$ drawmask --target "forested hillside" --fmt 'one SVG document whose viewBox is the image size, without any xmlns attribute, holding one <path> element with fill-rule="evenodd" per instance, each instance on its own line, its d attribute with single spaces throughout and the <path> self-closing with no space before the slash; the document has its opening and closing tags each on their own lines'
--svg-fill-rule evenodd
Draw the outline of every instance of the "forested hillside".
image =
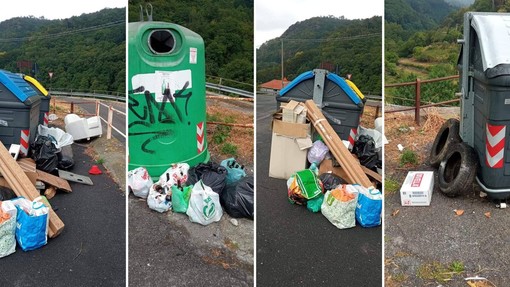
<svg viewBox="0 0 510 287">
<path fill-rule="evenodd" d="M 261 83 L 281 78 L 281 47 L 283 41 L 284 76 L 290 80 L 302 73 L 320 67 L 321 63 L 331 67 L 332 71 L 342 76 L 352 73 L 352 79 L 363 92 L 381 94 L 381 78 L 382 20 L 379 16 L 368 19 L 349 20 L 341 17 L 326 16 L 328 17 L 316 17 L 295 23 L 291 26 L 279 37 L 268 41 L 257 49 L 257 83 Z"/>
<path fill-rule="evenodd" d="M 253 84 L 253 0 L 200 0 L 178 1 L 157 0 L 149 2 L 153 5 L 153 20 L 179 24 L 199 34 L 204 40 L 206 51 L 206 75 L 215 76 L 234 80 L 246 83 Z M 147 6 L 143 1 L 135 0 L 129 0 L 128 12 L 130 22 L 140 21 L 140 5 Z"/>
<path fill-rule="evenodd" d="M 463 14 L 468 11 L 490 12 L 501 11 L 510 11 L 510 1 L 498 0 L 476 0 L 472 5 L 464 8 L 457 8 L 447 15 L 441 18 L 436 18 L 436 24 L 427 28 L 421 25 L 423 19 L 433 19 L 444 6 L 446 2 L 431 6 L 428 11 L 421 12 L 421 18 L 406 18 L 404 22 L 395 20 L 392 15 L 402 14 L 401 7 L 397 6 L 386 6 L 385 21 L 385 83 L 413 82 L 416 78 L 428 79 L 457 75 L 457 61 L 460 49 L 457 39 L 462 38 L 463 28 Z M 424 102 L 438 102 L 453 99 L 454 95 L 459 89 L 457 80 L 432 84 L 422 85 L 422 98 Z M 407 88 L 393 88 L 385 90 L 386 100 L 391 103 L 408 105 L 413 103 L 414 93 L 414 87 Z M 385 3 L 396 1 L 403 1 L 410 3 L 417 0 L 389 0 Z"/>
<path fill-rule="evenodd" d="M 0 69 L 34 75 L 46 88 L 71 89 L 125 92 L 125 9 L 121 8 L 104 9 L 95 13 L 85 14 L 61 20 L 48 20 L 43 18 L 25 17 L 13 18 L 0 23 Z M 48 73 L 54 73 L 51 82 Z"/>
</svg>

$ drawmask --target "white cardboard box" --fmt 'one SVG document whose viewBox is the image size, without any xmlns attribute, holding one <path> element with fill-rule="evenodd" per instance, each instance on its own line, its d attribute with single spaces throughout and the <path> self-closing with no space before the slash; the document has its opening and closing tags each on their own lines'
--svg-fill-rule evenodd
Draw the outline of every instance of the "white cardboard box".
<svg viewBox="0 0 510 287">
<path fill-rule="evenodd" d="M 434 186 L 434 175 L 433 171 L 410 171 L 407 176 L 400 190 L 401 202 L 401 206 L 429 206 L 431 201 L 432 193 Z"/>
<path fill-rule="evenodd" d="M 283 179 L 287 179 L 295 172 L 306 169 L 307 161 L 307 150 L 312 144 L 311 138 L 310 136 L 311 128 L 309 123 L 305 124 L 285 122 L 281 120 L 282 119 L 277 117 L 273 119 L 271 149 L 269 169 L 269 177 Z"/>
</svg>

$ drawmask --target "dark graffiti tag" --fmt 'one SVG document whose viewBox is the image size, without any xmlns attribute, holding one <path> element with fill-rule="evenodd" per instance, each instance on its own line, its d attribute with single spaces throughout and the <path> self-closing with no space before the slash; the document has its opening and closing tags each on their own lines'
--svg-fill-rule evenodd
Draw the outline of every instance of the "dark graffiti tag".
<svg viewBox="0 0 510 287">
<path fill-rule="evenodd" d="M 181 89 L 175 92 L 173 96 L 168 84 L 163 91 L 163 98 L 161 102 L 156 101 L 155 97 L 151 95 L 151 92 L 147 90 L 142 86 L 129 91 L 129 102 L 128 107 L 135 120 L 129 123 L 128 128 L 142 126 L 146 128 L 150 128 L 156 123 L 164 125 L 174 124 L 177 121 L 181 123 L 183 122 L 182 114 L 175 101 L 180 98 L 186 100 L 185 105 L 185 113 L 188 117 L 188 102 L 192 95 L 191 91 L 185 93 L 185 91 L 189 85 L 189 82 L 186 82 Z M 144 141 L 141 147 L 142 151 L 153 155 L 156 151 L 146 147 L 155 140 L 171 136 L 173 133 L 172 129 L 166 129 L 160 129 L 152 131 L 148 131 L 133 133 L 129 132 L 129 136 L 153 135 Z M 170 113 L 166 108 L 167 104 L 171 104 L 177 115 L 177 119 L 174 119 Z M 144 92 L 143 95 L 137 94 L 142 92 Z"/>
</svg>

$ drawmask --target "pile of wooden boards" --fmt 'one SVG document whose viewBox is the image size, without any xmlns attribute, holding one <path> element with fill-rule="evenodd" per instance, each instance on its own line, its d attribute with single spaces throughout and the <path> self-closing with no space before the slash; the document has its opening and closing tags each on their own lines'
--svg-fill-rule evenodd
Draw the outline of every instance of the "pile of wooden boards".
<svg viewBox="0 0 510 287">
<path fill-rule="evenodd" d="M 21 166 L 14 159 L 2 143 L 0 141 L 0 171 L 4 179 L 17 196 L 22 196 L 31 201 L 40 196 L 39 192 L 34 185 L 32 181 L 27 175 Z M 50 238 L 54 238 L 62 232 L 64 228 L 64 224 L 62 221 L 49 205 L 49 227 L 48 234 Z M 53 181 L 54 179 L 47 176 L 48 174 L 41 172 L 43 171 L 36 170 L 37 176 L 38 179 L 47 178 L 47 181 Z M 30 165 L 26 161 L 21 165 Z M 63 187 L 69 190 L 71 192 L 71 187 Z M 42 177 L 39 177 L 41 173 Z M 66 186 L 69 186 L 68 182 Z"/>
<path fill-rule="evenodd" d="M 345 146 L 340 138 L 328 122 L 321 111 L 316 105 L 313 100 L 307 100 L 305 103 L 306 108 L 308 109 L 307 116 L 315 128 L 315 130 L 319 133 L 332 154 L 339 163 L 345 172 L 346 177 L 345 179 L 350 183 L 356 183 L 368 188 L 368 187 L 373 186 L 373 184 L 366 175 L 365 172 L 359 162 L 353 156 Z"/>
</svg>

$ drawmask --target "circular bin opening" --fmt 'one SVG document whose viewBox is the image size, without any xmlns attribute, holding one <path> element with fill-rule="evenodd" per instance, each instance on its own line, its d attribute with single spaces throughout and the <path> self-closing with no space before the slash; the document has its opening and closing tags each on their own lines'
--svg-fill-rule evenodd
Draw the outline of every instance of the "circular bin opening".
<svg viewBox="0 0 510 287">
<path fill-rule="evenodd" d="M 175 38 L 170 30 L 153 30 L 149 36 L 149 46 L 152 52 L 157 54 L 161 54 L 170 53 L 174 49 L 175 45 Z"/>
</svg>

